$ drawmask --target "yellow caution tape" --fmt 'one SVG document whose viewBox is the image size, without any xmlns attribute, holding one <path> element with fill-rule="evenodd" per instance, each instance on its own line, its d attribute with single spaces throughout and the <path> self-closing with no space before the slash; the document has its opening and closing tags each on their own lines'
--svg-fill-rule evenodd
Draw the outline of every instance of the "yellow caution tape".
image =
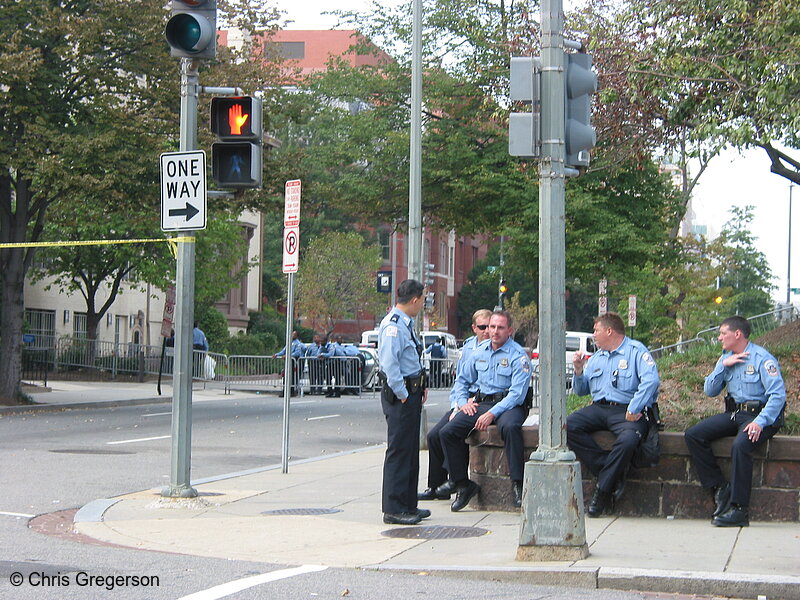
<svg viewBox="0 0 800 600">
<path fill-rule="evenodd" d="M 108 240 L 91 240 L 69 241 L 43 242 L 0 243 L 0 248 L 44 247 L 55 247 L 78 246 L 146 243 L 168 243 L 173 257 L 177 256 L 177 243 L 195 243 L 196 238 L 192 236 L 180 236 L 172 238 L 138 239 Z"/>
</svg>

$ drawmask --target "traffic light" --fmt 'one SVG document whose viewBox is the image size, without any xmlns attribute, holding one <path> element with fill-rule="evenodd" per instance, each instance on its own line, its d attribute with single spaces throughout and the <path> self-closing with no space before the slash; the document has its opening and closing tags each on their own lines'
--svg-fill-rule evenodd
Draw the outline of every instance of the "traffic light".
<svg viewBox="0 0 800 600">
<path fill-rule="evenodd" d="M 597 78 L 592 69 L 592 60 L 591 55 L 584 53 L 570 53 L 565 55 L 566 59 L 565 105 L 565 132 L 566 154 L 565 164 L 572 167 L 588 166 L 590 161 L 589 150 L 595 146 L 596 140 L 595 131 L 591 124 L 591 96 L 597 89 Z"/>
<path fill-rule="evenodd" d="M 508 291 L 508 287 L 505 279 L 501 279 L 499 284 L 498 291 L 498 305 L 502 310 L 504 307 L 504 303 L 507 291 Z"/>
<path fill-rule="evenodd" d="M 171 48 L 170 56 L 192 58 L 214 58 L 216 53 L 216 15 L 217 9 L 216 0 L 171 0 L 170 5 L 170 17 L 165 30 L 165 37 Z"/>
<path fill-rule="evenodd" d="M 256 188 L 262 185 L 262 102 L 260 98 L 250 97 L 213 97 L 211 103 L 211 131 L 217 136 L 219 142 L 212 144 L 212 177 L 220 187 L 235 188 Z"/>
<path fill-rule="evenodd" d="M 717 296 L 714 298 L 714 302 L 719 305 L 720 304 L 723 302 L 723 298 L 721 296 Z"/>
<path fill-rule="evenodd" d="M 423 280 L 423 284 L 427 287 L 433 285 L 434 281 L 433 277 L 434 265 L 430 263 L 425 263 L 424 266 Z"/>
<path fill-rule="evenodd" d="M 432 310 L 435 305 L 435 292 L 428 292 L 424 300 L 424 310 Z"/>
<path fill-rule="evenodd" d="M 537 57 L 512 57 L 510 73 L 510 100 L 515 101 L 520 101 L 531 105 L 531 112 L 512 112 L 509 116 L 509 155 L 533 158 L 539 157 L 541 152 L 540 114 L 541 104 L 541 60 Z"/>
</svg>

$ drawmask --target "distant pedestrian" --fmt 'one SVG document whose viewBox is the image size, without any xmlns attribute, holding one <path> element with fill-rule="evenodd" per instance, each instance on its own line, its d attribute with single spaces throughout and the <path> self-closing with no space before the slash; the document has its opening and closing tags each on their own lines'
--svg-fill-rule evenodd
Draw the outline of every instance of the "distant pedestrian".
<svg viewBox="0 0 800 600">
<path fill-rule="evenodd" d="M 424 285 L 417 280 L 405 280 L 397 288 L 397 305 L 385 316 L 380 325 L 378 347 L 382 383 L 381 402 L 387 425 L 387 446 L 383 470 L 382 505 L 383 521 L 388 524 L 414 525 L 430 515 L 430 510 L 417 508 L 417 486 L 419 471 L 419 441 L 421 409 L 426 395 L 423 368 L 421 359 L 423 349 L 413 328 L 413 321 L 423 308 Z"/>
<path fill-rule="evenodd" d="M 288 384 L 291 386 L 291 395 L 297 395 L 299 392 L 299 360 L 305 355 L 306 347 L 300 339 L 297 331 L 292 331 L 291 337 L 292 337 L 290 346 L 291 352 L 290 356 L 292 357 L 291 364 L 292 364 L 291 379 Z M 278 352 L 273 354 L 273 358 L 277 358 L 285 356 L 286 352 L 286 345 Z"/>
<path fill-rule="evenodd" d="M 707 418 L 685 431 L 685 439 L 694 466 L 703 487 L 711 491 L 715 505 L 711 525 L 722 527 L 740 527 L 749 525 L 749 505 L 751 492 L 754 451 L 777 433 L 783 423 L 786 400 L 786 391 L 778 362 L 767 350 L 749 341 L 751 327 L 746 318 L 733 316 L 722 321 L 718 336 L 723 352 L 711 374 L 705 379 L 704 393 L 714 398 L 726 387 L 725 412 Z M 726 481 L 712 450 L 711 443 L 719 438 L 734 436 L 731 448 L 731 482 Z"/>
<path fill-rule="evenodd" d="M 431 379 L 431 387 L 438 388 L 443 386 L 442 377 L 444 361 L 446 355 L 445 342 L 444 337 L 438 337 L 425 349 L 430 358 L 430 366 L 429 371 Z"/>
<path fill-rule="evenodd" d="M 193 349 L 207 352 L 209 349 L 209 344 L 205 334 L 198 326 L 198 322 L 194 322 L 193 329 Z"/>
<path fill-rule="evenodd" d="M 579 396 L 591 394 L 593 403 L 567 416 L 567 442 L 569 447 L 597 478 L 595 489 L 588 508 L 589 517 L 597 517 L 610 508 L 612 500 L 620 497 L 624 488 L 625 477 L 635 450 L 648 431 L 649 426 L 657 426 L 643 417 L 646 410 L 656 401 L 660 382 L 657 367 L 647 348 L 641 343 L 626 336 L 624 322 L 616 313 L 607 313 L 594 318 L 594 342 L 599 350 L 588 359 L 578 351 L 574 354 L 573 392 Z M 616 437 L 610 451 L 603 450 L 591 435 L 598 431 L 609 431 Z"/>
</svg>

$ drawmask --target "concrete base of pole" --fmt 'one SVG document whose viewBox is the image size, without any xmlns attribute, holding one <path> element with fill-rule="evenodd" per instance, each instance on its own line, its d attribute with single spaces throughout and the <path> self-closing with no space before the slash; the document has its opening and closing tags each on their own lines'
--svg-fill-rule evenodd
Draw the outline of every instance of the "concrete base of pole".
<svg viewBox="0 0 800 600">
<path fill-rule="evenodd" d="M 176 487 L 170 486 L 165 486 L 161 492 L 161 497 L 178 498 L 193 498 L 198 496 L 198 493 L 196 489 L 192 487 L 186 487 L 180 486 Z"/>
<path fill-rule="evenodd" d="M 580 464 L 576 461 L 529 461 L 525 464 L 523 487 L 522 514 L 517 561 L 570 560 L 586 558 L 589 554 L 586 541 Z"/>
</svg>

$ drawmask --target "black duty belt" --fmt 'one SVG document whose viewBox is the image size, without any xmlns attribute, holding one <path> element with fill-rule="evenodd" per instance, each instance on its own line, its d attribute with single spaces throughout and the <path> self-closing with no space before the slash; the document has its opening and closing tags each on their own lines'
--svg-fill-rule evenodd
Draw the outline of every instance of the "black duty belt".
<svg viewBox="0 0 800 600">
<path fill-rule="evenodd" d="M 597 400 L 594 402 L 597 404 L 611 406 L 628 406 L 626 405 L 621 403 L 610 401 L 604 398 L 603 399 Z"/>
<path fill-rule="evenodd" d="M 759 414 L 766 404 L 759 401 L 748 401 L 744 402 L 736 402 L 736 410 L 739 411 L 751 414 Z"/>
<path fill-rule="evenodd" d="M 493 404 L 499 402 L 506 396 L 508 392 L 500 392 L 492 394 L 485 394 L 478 392 L 475 396 L 477 403 L 491 403 Z"/>
</svg>

